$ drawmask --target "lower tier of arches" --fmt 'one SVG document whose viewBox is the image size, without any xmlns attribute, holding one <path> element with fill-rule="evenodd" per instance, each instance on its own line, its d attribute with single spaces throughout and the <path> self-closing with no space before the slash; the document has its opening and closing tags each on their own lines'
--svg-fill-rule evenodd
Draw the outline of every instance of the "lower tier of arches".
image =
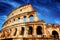
<svg viewBox="0 0 60 40">
<path fill-rule="evenodd" d="M 25 38 L 21 37 L 23 38 L 12 38 L 0 39 L 1 40 L 60 40 L 60 39 L 56 38 L 47 38 L 41 37 L 43 38 L 36 38 L 38 37 L 34 38 L 36 37 L 32 38 Z"/>
</svg>

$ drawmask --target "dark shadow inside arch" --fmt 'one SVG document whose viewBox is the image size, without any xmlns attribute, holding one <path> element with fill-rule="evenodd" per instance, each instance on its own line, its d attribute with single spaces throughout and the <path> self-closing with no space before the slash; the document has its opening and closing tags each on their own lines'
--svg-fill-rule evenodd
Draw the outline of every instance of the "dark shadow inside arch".
<svg viewBox="0 0 60 40">
<path fill-rule="evenodd" d="M 13 38 L 7 38 L 5 39 L 1 39 L 4 40 L 13 40 Z"/>
<path fill-rule="evenodd" d="M 22 27 L 21 34 L 22 35 L 24 35 L 24 27 Z"/>
<path fill-rule="evenodd" d="M 28 38 L 23 38 L 23 40 L 28 40 Z"/>
<path fill-rule="evenodd" d="M 52 34 L 54 38 L 59 38 L 58 32 L 54 30 L 53 32 L 52 30 Z"/>
<path fill-rule="evenodd" d="M 26 16 L 24 16 L 24 22 L 26 22 Z"/>
<path fill-rule="evenodd" d="M 33 21 L 34 18 L 33 15 L 30 15 L 29 17 L 30 21 Z"/>
<path fill-rule="evenodd" d="M 29 26 L 29 29 L 28 34 L 32 35 L 33 31 L 33 30 L 32 26 Z"/>
<path fill-rule="evenodd" d="M 36 33 L 37 31 L 37 35 L 42 35 L 42 27 L 41 26 L 37 26 Z"/>
<path fill-rule="evenodd" d="M 20 18 L 18 18 L 18 22 L 20 22 Z"/>
<path fill-rule="evenodd" d="M 17 28 L 15 28 L 15 31 L 14 36 L 15 36 L 17 32 Z"/>
</svg>

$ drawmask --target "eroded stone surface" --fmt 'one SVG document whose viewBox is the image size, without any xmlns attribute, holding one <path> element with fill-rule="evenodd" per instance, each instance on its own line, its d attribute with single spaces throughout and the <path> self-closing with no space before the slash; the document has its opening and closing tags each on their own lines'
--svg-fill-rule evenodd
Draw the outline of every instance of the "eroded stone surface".
<svg viewBox="0 0 60 40">
<path fill-rule="evenodd" d="M 42 39 L 47 40 L 53 40 L 55 38 L 59 38 L 56 40 L 59 40 L 60 38 L 60 29 L 59 25 L 55 24 L 44 24 L 46 23 L 42 20 L 38 20 L 38 18 L 35 11 L 32 6 L 31 4 L 28 4 L 24 5 L 12 11 L 8 16 L 5 23 L 4 22 L 3 27 L 0 33 L 0 40 L 4 39 L 2 40 L 6 39 L 4 40 L 44 40 Z M 33 17 L 33 20 L 30 20 L 30 17 Z M 24 18 L 26 18 L 26 20 L 24 23 Z"/>
</svg>

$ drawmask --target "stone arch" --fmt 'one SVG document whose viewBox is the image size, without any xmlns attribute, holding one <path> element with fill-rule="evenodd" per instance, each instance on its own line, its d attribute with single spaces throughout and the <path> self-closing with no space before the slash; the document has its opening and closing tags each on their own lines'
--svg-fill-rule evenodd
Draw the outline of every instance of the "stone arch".
<svg viewBox="0 0 60 40">
<path fill-rule="evenodd" d="M 18 28 L 15 28 L 14 37 L 16 35 L 17 29 Z"/>
<path fill-rule="evenodd" d="M 41 26 L 37 26 L 36 33 L 37 31 L 37 35 L 42 35 L 42 27 Z"/>
<path fill-rule="evenodd" d="M 20 22 L 20 17 L 18 17 L 18 22 Z"/>
<path fill-rule="evenodd" d="M 34 16 L 32 15 L 30 15 L 29 18 L 30 21 L 33 21 L 34 20 Z"/>
<path fill-rule="evenodd" d="M 5 30 L 5 36 L 9 36 L 9 30 L 7 30 L 9 29 Z"/>
<path fill-rule="evenodd" d="M 9 35 L 10 36 L 11 31 L 12 30 L 8 29 Z"/>
<path fill-rule="evenodd" d="M 25 23 L 26 21 L 26 17 L 25 15 L 23 20 L 24 20 Z"/>
<path fill-rule="evenodd" d="M 21 29 L 21 35 L 24 35 L 24 30 L 25 30 L 23 26 Z"/>
<path fill-rule="evenodd" d="M 32 26 L 29 26 L 29 29 L 28 34 L 31 34 L 32 36 L 33 30 Z"/>
<path fill-rule="evenodd" d="M 15 28 L 11 28 L 11 34 L 9 35 L 13 36 L 15 32 Z"/>
<path fill-rule="evenodd" d="M 52 33 L 53 37 L 55 38 L 59 38 L 59 35 L 57 31 L 53 30 Z"/>
<path fill-rule="evenodd" d="M 10 34 L 11 35 L 12 30 L 10 29 L 9 28 Z"/>
<path fill-rule="evenodd" d="M 1 37 L 5 37 L 5 32 L 3 30 L 2 33 Z"/>
</svg>

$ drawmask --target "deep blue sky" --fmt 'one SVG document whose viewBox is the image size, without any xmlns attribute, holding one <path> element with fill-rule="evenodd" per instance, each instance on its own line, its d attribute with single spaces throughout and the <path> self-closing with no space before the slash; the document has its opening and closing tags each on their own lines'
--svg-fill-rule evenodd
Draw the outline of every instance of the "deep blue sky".
<svg viewBox="0 0 60 40">
<path fill-rule="evenodd" d="M 27 3 L 31 3 L 34 8 L 37 12 L 37 13 L 39 20 L 45 20 L 46 23 L 56 24 L 60 24 L 60 0 L 0 0 L 0 30 L 2 26 L 2 25 L 5 21 L 7 17 L 8 14 L 14 9 L 22 5 L 23 4 Z"/>
</svg>

